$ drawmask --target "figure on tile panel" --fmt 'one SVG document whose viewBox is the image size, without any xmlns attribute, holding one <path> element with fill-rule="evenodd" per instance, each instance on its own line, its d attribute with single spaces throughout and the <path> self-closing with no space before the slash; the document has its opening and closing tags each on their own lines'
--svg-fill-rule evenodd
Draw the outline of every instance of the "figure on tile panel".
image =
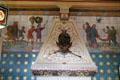
<svg viewBox="0 0 120 80">
<path fill-rule="evenodd" d="M 29 20 L 31 23 L 31 28 L 29 30 L 28 28 L 27 39 L 28 44 L 31 39 L 31 43 L 35 42 L 34 41 L 34 38 L 33 33 L 35 30 L 35 26 L 33 25 L 35 21 L 35 17 L 33 16 L 32 15 L 29 19 Z"/>
<path fill-rule="evenodd" d="M 7 39 L 7 44 L 8 42 L 8 40 L 13 40 L 15 45 L 16 43 L 17 38 L 18 40 L 18 31 L 19 31 L 18 27 L 18 23 L 19 22 L 15 21 L 14 20 L 13 25 L 8 25 L 6 34 L 7 36 L 6 41 Z"/>
<path fill-rule="evenodd" d="M 43 29 L 44 31 L 45 27 L 45 24 L 42 28 L 41 24 L 43 20 L 43 18 L 41 17 L 36 17 L 35 20 L 37 24 L 38 24 L 36 30 L 35 28 L 36 36 L 36 43 L 39 39 L 40 43 L 42 43 L 41 39 L 42 39 L 41 33 Z"/>
<path fill-rule="evenodd" d="M 13 26 L 9 25 L 7 27 L 7 32 L 4 34 L 8 37 L 5 38 L 6 41 L 6 45 L 8 45 L 9 40 L 12 40 L 13 43 L 13 40 L 15 45 L 16 42 L 14 38 L 13 39 L 12 30 L 11 32 L 12 27 Z"/>
<path fill-rule="evenodd" d="M 35 26 L 32 26 L 28 31 L 27 38 L 27 42 L 29 42 L 30 38 L 32 43 L 34 40 L 33 32 L 35 31 Z"/>
<path fill-rule="evenodd" d="M 19 32 L 18 26 L 18 22 L 16 21 L 13 23 L 12 34 L 14 38 L 14 39 L 18 39 L 18 30 Z"/>
<path fill-rule="evenodd" d="M 98 38 L 99 37 L 98 32 L 96 28 L 96 24 L 93 24 L 91 30 L 91 41 L 92 47 L 97 48 L 98 46 L 98 44 L 96 38 Z"/>
<path fill-rule="evenodd" d="M 19 40 L 21 37 L 22 42 L 24 38 L 25 28 L 23 25 L 22 27 L 19 31 Z"/>
<path fill-rule="evenodd" d="M 103 29 L 104 32 L 108 35 L 106 41 L 107 39 L 109 43 L 107 44 L 111 45 L 112 32 L 112 30 L 108 27 L 110 26 L 106 26 L 106 29 L 108 30 Z"/>
<path fill-rule="evenodd" d="M 116 30 L 114 26 L 111 26 L 112 30 L 111 31 L 111 39 L 114 45 L 116 46 L 118 43 L 116 39 L 117 30 Z"/>
<path fill-rule="evenodd" d="M 42 38 L 41 33 L 42 30 L 46 28 L 45 27 L 41 27 L 40 23 L 38 26 L 37 24 L 37 27 L 35 31 L 36 31 L 36 43 L 39 39 L 40 41 L 40 43 L 42 43 L 41 38 Z"/>
<path fill-rule="evenodd" d="M 89 46 L 91 46 L 91 28 L 88 22 L 86 22 L 84 26 L 83 24 L 83 29 L 85 30 L 86 34 L 86 39 Z M 86 24 L 86 29 L 85 27 Z"/>
</svg>

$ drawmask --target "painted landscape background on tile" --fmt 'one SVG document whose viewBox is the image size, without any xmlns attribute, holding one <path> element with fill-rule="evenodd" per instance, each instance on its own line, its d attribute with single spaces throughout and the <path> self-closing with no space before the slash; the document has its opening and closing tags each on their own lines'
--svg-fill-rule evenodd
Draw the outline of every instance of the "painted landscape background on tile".
<svg viewBox="0 0 120 80">
<path fill-rule="evenodd" d="M 2 30 L 2 36 L 4 40 L 3 41 L 3 51 L 25 51 L 32 52 L 34 51 L 38 52 L 43 44 L 52 24 L 55 17 L 56 16 L 50 16 L 32 15 L 10 15 L 8 18 L 8 27 Z M 72 16 L 72 17 L 77 25 L 80 32 L 80 34 L 85 42 L 86 45 L 89 51 L 94 52 L 117 52 L 115 51 L 119 52 L 120 46 L 120 17 L 101 17 L 91 16 L 93 17 L 87 16 Z M 39 16 L 40 18 L 40 22 L 30 20 L 34 17 L 36 21 Z M 42 27 L 39 27 L 40 26 Z"/>
</svg>

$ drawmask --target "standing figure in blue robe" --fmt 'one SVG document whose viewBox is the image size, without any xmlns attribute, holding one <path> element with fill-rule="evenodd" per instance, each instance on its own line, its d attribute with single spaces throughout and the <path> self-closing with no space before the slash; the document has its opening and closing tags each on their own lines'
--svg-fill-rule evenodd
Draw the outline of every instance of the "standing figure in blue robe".
<svg viewBox="0 0 120 80">
<path fill-rule="evenodd" d="M 91 46 L 91 28 L 88 22 L 84 23 L 86 24 L 86 29 L 84 25 L 83 26 L 84 31 L 85 29 L 86 35 L 86 39 L 89 46 Z"/>
<path fill-rule="evenodd" d="M 91 41 L 92 47 L 97 48 L 98 46 L 97 40 L 96 39 L 98 36 L 98 32 L 96 28 L 96 26 L 97 25 L 93 24 L 91 30 Z"/>
</svg>

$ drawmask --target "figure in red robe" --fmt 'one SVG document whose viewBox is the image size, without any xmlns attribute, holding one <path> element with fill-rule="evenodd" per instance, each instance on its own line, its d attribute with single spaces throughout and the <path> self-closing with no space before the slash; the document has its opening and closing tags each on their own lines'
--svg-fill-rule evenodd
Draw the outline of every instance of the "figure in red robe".
<svg viewBox="0 0 120 80">
<path fill-rule="evenodd" d="M 27 34 L 28 43 L 30 39 L 33 41 L 34 41 L 33 32 L 35 31 L 35 27 L 33 25 L 28 31 L 28 36 Z"/>
</svg>

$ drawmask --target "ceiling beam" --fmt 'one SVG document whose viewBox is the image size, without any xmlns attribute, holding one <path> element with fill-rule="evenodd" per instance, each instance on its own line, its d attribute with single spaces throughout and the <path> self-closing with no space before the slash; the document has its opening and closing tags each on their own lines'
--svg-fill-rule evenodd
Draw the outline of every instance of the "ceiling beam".
<svg viewBox="0 0 120 80">
<path fill-rule="evenodd" d="M 120 9 L 120 1 L 116 1 L 116 0 L 115 1 L 111 1 L 111 0 L 108 2 L 107 0 L 99 2 L 101 1 L 97 0 L 92 0 L 92 2 L 88 0 L 89 1 L 79 0 L 78 2 L 71 0 L 68 2 L 65 1 L 67 0 L 62 0 L 58 1 L 59 0 L 55 1 L 0 1 L 0 4 L 2 4 L 6 6 L 9 6 L 7 7 L 11 9 L 10 10 L 20 9 L 18 10 L 27 9 L 25 10 L 29 9 L 27 10 L 32 9 L 39 9 L 37 10 L 46 9 L 52 9 L 56 8 L 56 9 L 60 7 L 70 7 L 70 9 L 86 10 L 96 10 L 101 11 L 99 10 L 110 11 L 108 10 L 115 11 L 119 11 Z"/>
</svg>

